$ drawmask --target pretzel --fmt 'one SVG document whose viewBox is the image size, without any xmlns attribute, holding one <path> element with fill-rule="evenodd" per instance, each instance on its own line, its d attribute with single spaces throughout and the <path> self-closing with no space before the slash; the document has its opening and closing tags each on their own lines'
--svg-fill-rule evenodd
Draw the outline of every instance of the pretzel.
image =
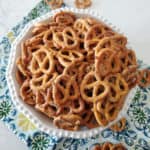
<svg viewBox="0 0 150 150">
<path fill-rule="evenodd" d="M 71 101 L 67 101 L 66 103 L 61 105 L 58 107 L 57 116 L 62 115 L 72 114 L 73 113 L 71 103 Z"/>
<path fill-rule="evenodd" d="M 94 103 L 93 110 L 94 115 L 97 122 L 100 126 L 106 126 L 108 123 L 108 121 L 105 115 L 105 112 L 102 112 L 101 110 L 101 112 L 97 110 L 97 106 L 96 103 Z"/>
<path fill-rule="evenodd" d="M 66 12 L 62 11 L 60 12 L 56 14 L 55 13 L 54 20 L 55 22 L 61 25 L 68 26 L 68 25 L 72 25 L 76 19 L 75 15 L 73 13 L 69 12 Z"/>
<path fill-rule="evenodd" d="M 96 59 L 95 64 L 96 73 L 99 78 L 102 78 L 106 76 L 111 73 L 115 73 L 119 72 L 120 68 L 119 58 L 117 57 L 115 52 L 112 50 L 108 48 L 103 48 L 105 49 L 102 49 Z"/>
<path fill-rule="evenodd" d="M 22 60 L 21 57 L 19 57 L 16 62 L 18 69 L 22 74 L 23 76 L 28 77 L 30 74 L 29 70 L 27 70 L 26 66 Z"/>
<path fill-rule="evenodd" d="M 32 56 L 33 52 L 37 51 L 44 46 L 40 45 L 32 45 L 28 46 L 24 43 L 22 43 L 21 46 L 21 57 L 22 61 L 25 65 L 25 66 L 28 66 L 29 65 L 32 58 Z M 27 70 L 29 69 L 26 67 L 26 71 Z"/>
<path fill-rule="evenodd" d="M 111 29 L 102 23 L 98 23 L 98 24 L 93 25 L 89 30 L 86 35 L 85 40 L 85 49 L 87 50 L 91 50 L 91 48 L 94 49 L 96 47 L 100 40 L 101 39 L 104 37 L 111 36 L 115 35 L 114 31 L 113 33 Z"/>
<path fill-rule="evenodd" d="M 109 142 L 105 142 L 102 147 L 102 150 L 112 150 L 113 144 Z"/>
<path fill-rule="evenodd" d="M 98 145 L 93 145 L 95 146 L 91 149 L 89 150 L 101 150 L 101 146 L 97 144 Z"/>
<path fill-rule="evenodd" d="M 84 9 L 90 6 L 91 6 L 92 3 L 91 0 L 75 0 L 75 4 L 77 8 L 81 8 Z"/>
<path fill-rule="evenodd" d="M 87 120 L 87 121 L 84 125 L 89 129 L 97 128 L 99 125 L 96 120 L 92 112 L 92 116 L 91 114 L 89 120 Z"/>
<path fill-rule="evenodd" d="M 75 76 L 68 77 L 70 76 L 66 75 L 61 75 L 59 76 L 58 76 L 54 83 L 53 93 L 53 97 L 56 104 L 59 105 L 63 104 L 68 100 L 72 100 L 78 98 L 79 94 L 79 91 L 77 83 L 75 80 Z M 70 80 L 67 79 L 71 78 L 70 79 Z"/>
<path fill-rule="evenodd" d="M 49 29 L 54 26 L 55 26 L 59 25 L 55 22 L 45 23 L 46 22 L 42 22 L 35 24 L 33 29 L 32 30 L 32 34 L 35 35 L 39 34 Z"/>
<path fill-rule="evenodd" d="M 109 103 L 106 103 L 105 115 L 106 119 L 110 122 L 116 119 L 119 112 L 119 108 L 121 107 L 118 107 L 118 104 L 114 103 L 107 102 Z"/>
<path fill-rule="evenodd" d="M 75 61 L 73 62 L 68 66 L 64 69 L 64 74 L 66 74 L 70 76 L 72 76 L 76 75 L 76 79 L 79 84 L 80 84 L 84 76 L 87 72 L 86 73 L 86 68 L 89 64 L 85 62 L 79 61 Z"/>
<path fill-rule="evenodd" d="M 127 50 L 128 62 L 128 66 L 135 65 L 137 65 L 135 53 L 133 50 Z"/>
<path fill-rule="evenodd" d="M 127 39 L 123 36 L 118 34 L 114 34 L 116 35 L 109 37 L 105 37 L 99 42 L 95 48 L 95 55 L 97 56 L 101 50 L 101 49 L 106 48 L 110 48 L 116 51 L 120 51 L 120 50 L 124 49 L 124 48 L 127 43 Z"/>
<path fill-rule="evenodd" d="M 63 73 L 65 68 L 64 67 L 58 60 L 55 56 L 54 59 L 54 72 L 55 72 L 59 75 Z"/>
<path fill-rule="evenodd" d="M 128 150 L 121 144 L 115 144 L 117 145 L 113 145 L 112 150 Z"/>
<path fill-rule="evenodd" d="M 30 86 L 29 80 L 28 79 L 24 81 L 20 88 L 20 95 L 23 100 L 28 104 L 31 105 L 35 105 L 35 93 L 34 95 L 33 91 Z"/>
<path fill-rule="evenodd" d="M 92 70 L 91 72 L 90 72 L 84 77 L 80 87 L 81 95 L 85 101 L 89 102 L 93 102 L 98 100 L 104 97 L 108 94 L 109 90 L 109 88 L 105 82 L 101 81 L 96 79 L 95 74 Z"/>
<path fill-rule="evenodd" d="M 137 83 L 137 79 L 138 81 L 137 76 L 137 66 L 135 65 L 131 65 L 133 66 L 130 66 L 123 71 L 122 74 L 124 78 L 128 84 L 129 89 L 133 88 Z"/>
<path fill-rule="evenodd" d="M 64 32 L 60 32 L 54 33 L 54 35 L 53 39 L 57 46 L 58 46 L 64 49 L 72 49 L 78 46 L 78 42 L 76 33 L 74 31 L 71 27 L 67 27 L 62 31 Z"/>
<path fill-rule="evenodd" d="M 79 99 L 76 99 L 72 101 L 71 102 L 71 106 L 73 113 L 80 113 L 84 111 L 85 107 L 85 103 L 81 98 L 77 98 Z"/>
<path fill-rule="evenodd" d="M 33 46 L 43 44 L 43 37 L 45 33 L 46 32 L 42 32 L 38 34 L 33 37 L 31 37 L 31 38 L 26 40 L 25 43 L 27 46 Z"/>
<path fill-rule="evenodd" d="M 45 114 L 49 117 L 52 118 L 57 115 L 58 109 L 58 107 L 53 103 L 52 92 L 50 87 L 46 92 L 46 94 L 43 92 L 37 91 L 36 94 L 36 103 L 35 108 L 39 111 Z"/>
<path fill-rule="evenodd" d="M 53 121 L 54 125 L 55 125 L 60 128 L 63 129 L 71 130 L 75 131 L 78 130 L 80 125 L 81 119 L 78 115 L 70 114 L 66 114 L 68 115 L 61 115 L 57 117 L 55 117 Z"/>
<path fill-rule="evenodd" d="M 26 78 L 17 68 L 16 75 L 16 79 L 20 86 L 23 84 L 26 79 Z"/>
<path fill-rule="evenodd" d="M 142 87 L 146 87 L 150 85 L 150 70 L 146 69 L 142 69 L 144 70 L 139 70 L 138 73 L 138 85 Z"/>
<path fill-rule="evenodd" d="M 115 102 L 119 101 L 122 97 L 123 96 L 127 94 L 128 92 L 128 85 L 124 78 L 123 78 L 121 74 L 117 73 L 119 74 L 110 75 L 105 78 L 105 80 L 108 84 L 110 87 L 110 92 L 111 90 L 110 95 L 110 100 L 111 102 Z"/>
<path fill-rule="evenodd" d="M 82 53 L 78 51 L 74 50 L 63 50 L 58 52 L 58 56 L 57 56 L 59 61 L 62 65 L 66 67 L 70 65 L 72 62 L 77 61 L 82 61 L 84 57 Z"/>
<path fill-rule="evenodd" d="M 111 130 L 115 132 L 120 132 L 124 130 L 126 126 L 126 120 L 127 119 L 123 118 L 121 119 L 116 123 L 110 127 Z"/>
<path fill-rule="evenodd" d="M 63 2 L 63 0 L 45 0 L 45 2 L 49 5 L 51 5 L 49 6 L 53 9 L 60 8 L 62 6 Z"/>
<path fill-rule="evenodd" d="M 57 73 L 52 73 L 54 74 L 48 74 L 50 75 L 44 74 L 40 74 L 36 76 L 33 77 L 30 81 L 31 89 L 35 91 L 39 90 L 43 90 L 51 86 L 54 80 L 57 76 Z"/>
<path fill-rule="evenodd" d="M 49 51 L 43 47 L 41 49 L 37 51 L 32 54 L 33 55 L 29 68 L 32 73 L 33 74 L 37 74 L 42 73 L 49 74 L 53 72 L 54 68 L 54 61 L 53 54 L 51 53 L 49 53 Z"/>
</svg>

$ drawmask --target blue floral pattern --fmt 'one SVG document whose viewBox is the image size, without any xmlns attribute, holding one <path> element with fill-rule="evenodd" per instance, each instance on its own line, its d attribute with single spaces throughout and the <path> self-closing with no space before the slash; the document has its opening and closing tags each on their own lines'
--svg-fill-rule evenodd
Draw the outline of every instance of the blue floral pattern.
<svg viewBox="0 0 150 150">
<path fill-rule="evenodd" d="M 19 128 L 17 122 L 17 118 L 20 113 L 13 104 L 13 101 L 10 96 L 5 76 L 6 72 L 6 68 L 8 63 L 9 55 L 10 50 L 12 41 L 16 38 L 26 24 L 33 19 L 44 14 L 50 10 L 48 6 L 42 0 L 27 16 L 23 18 L 23 20 L 14 27 L 8 35 L 0 40 L 0 98 L 0 118 L 8 127 L 11 130 L 23 141 L 26 143 L 29 149 L 36 150 L 51 150 L 49 149 L 58 150 L 90 150 L 94 145 L 102 143 L 106 141 L 116 142 L 114 143 L 120 142 L 124 143 L 129 150 L 150 150 L 150 100 L 150 88 L 138 88 L 134 97 L 131 104 L 130 108 L 128 109 L 127 122 L 125 130 L 121 132 L 114 132 L 109 129 L 106 129 L 96 136 L 90 138 L 84 139 L 60 138 L 52 136 L 42 132 L 37 129 L 31 130 L 33 131 L 26 132 Z M 141 69 L 147 67 L 143 62 L 139 60 L 138 62 Z"/>
</svg>

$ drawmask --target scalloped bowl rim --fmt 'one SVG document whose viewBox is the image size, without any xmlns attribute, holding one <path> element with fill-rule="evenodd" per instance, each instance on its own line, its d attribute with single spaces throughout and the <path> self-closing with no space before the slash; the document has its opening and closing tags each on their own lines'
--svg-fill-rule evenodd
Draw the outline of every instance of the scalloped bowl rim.
<svg viewBox="0 0 150 150">
<path fill-rule="evenodd" d="M 27 24 L 19 35 L 12 44 L 9 60 L 9 61 L 6 73 L 6 77 L 10 93 L 12 100 L 13 98 L 13 103 L 16 105 L 17 109 L 21 112 L 38 128 L 42 131 L 54 136 L 61 137 L 81 138 L 86 138 L 91 137 L 95 135 L 100 133 L 103 130 L 110 126 L 114 123 L 118 121 L 121 117 L 126 116 L 126 113 L 129 106 L 131 102 L 132 97 L 134 94 L 137 88 L 138 87 L 136 87 L 130 91 L 133 91 L 129 93 L 126 99 L 125 103 L 116 120 L 110 123 L 108 126 L 104 127 L 100 127 L 92 129 L 76 131 L 70 131 L 62 129 L 59 129 L 55 127 L 51 127 L 46 125 L 36 116 L 32 113 L 30 108 L 27 108 L 26 104 L 23 104 L 22 101 L 18 95 L 16 90 L 16 86 L 17 86 L 14 80 L 14 71 L 16 51 L 18 44 L 20 44 L 23 38 L 29 31 L 33 26 L 35 24 L 44 20 L 48 20 L 51 17 L 58 12 L 63 11 L 70 11 L 78 15 L 79 14 L 90 16 L 96 18 L 96 19 L 101 21 L 108 25 L 112 28 L 119 33 L 121 33 L 120 30 L 107 21 L 103 16 L 101 16 L 95 11 L 88 9 L 85 10 L 81 9 L 71 8 L 65 7 L 59 9 L 53 10 L 42 16 L 35 19 Z"/>
</svg>

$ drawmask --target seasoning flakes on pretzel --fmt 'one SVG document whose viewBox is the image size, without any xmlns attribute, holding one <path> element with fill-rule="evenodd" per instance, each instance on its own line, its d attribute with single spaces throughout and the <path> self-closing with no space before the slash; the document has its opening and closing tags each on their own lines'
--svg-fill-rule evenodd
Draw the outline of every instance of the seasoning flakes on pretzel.
<svg viewBox="0 0 150 150">
<path fill-rule="evenodd" d="M 127 48 L 127 38 L 124 36 L 118 33 L 102 22 L 90 17 L 80 17 L 69 11 L 62 11 L 57 13 L 46 22 L 40 22 L 35 24 L 31 32 L 33 35 L 21 43 L 21 53 L 16 62 L 16 80 L 20 87 L 20 95 L 23 101 L 53 120 L 54 125 L 65 130 L 82 130 L 82 126 L 89 129 L 98 127 L 99 126 L 106 126 L 117 118 L 119 113 L 123 107 L 128 92 L 138 84 L 142 87 L 147 87 L 150 83 L 150 70 L 147 69 L 139 70 L 135 53 L 133 50 Z M 119 132 L 125 128 L 126 121 L 123 118 L 120 122 L 112 126 L 111 129 Z M 84 8 L 92 4 L 90 0 L 76 0 L 76 4 L 80 7 Z M 53 8 L 60 7 L 63 1 L 59 0 L 53 1 L 47 1 Z M 107 144 L 101 147 L 101 149 L 109 149 L 110 145 L 111 149 L 117 149 L 120 145 L 117 147 L 107 143 Z"/>
</svg>

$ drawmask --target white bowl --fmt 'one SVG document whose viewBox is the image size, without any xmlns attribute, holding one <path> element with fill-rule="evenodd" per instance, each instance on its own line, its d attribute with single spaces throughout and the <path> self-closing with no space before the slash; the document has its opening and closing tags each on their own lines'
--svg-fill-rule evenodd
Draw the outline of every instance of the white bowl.
<svg viewBox="0 0 150 150">
<path fill-rule="evenodd" d="M 16 70 L 16 66 L 15 62 L 17 57 L 20 55 L 21 43 L 23 41 L 27 39 L 31 36 L 31 31 L 33 27 L 33 25 L 39 22 L 45 22 L 49 20 L 54 14 L 60 11 L 69 11 L 73 12 L 79 17 L 85 16 L 89 16 L 102 21 L 106 24 L 113 28 L 115 31 L 120 32 L 118 29 L 101 16 L 97 13 L 93 11 L 89 10 L 85 10 L 72 8 L 61 8 L 56 10 L 55 10 L 48 13 L 32 21 L 28 24 L 25 27 L 18 37 L 16 39 L 12 45 L 11 51 L 10 54 L 9 62 L 6 75 L 9 89 L 10 91 L 11 97 L 14 103 L 19 110 L 20 111 L 37 126 L 40 130 L 45 132 L 51 135 L 55 135 L 59 137 L 64 137 L 81 138 L 85 138 L 93 136 L 99 133 L 104 129 L 110 126 L 114 123 L 118 121 L 121 117 L 125 116 L 131 100 L 132 99 L 132 95 L 134 95 L 135 89 L 130 92 L 126 99 L 125 103 L 123 107 L 115 121 L 111 122 L 107 127 L 100 127 L 92 129 L 86 129 L 78 131 L 70 131 L 56 128 L 52 123 L 52 121 L 47 117 L 43 115 L 32 107 L 28 105 L 22 100 L 21 99 L 19 95 L 19 86 L 17 82 L 16 81 L 15 74 Z"/>
</svg>

